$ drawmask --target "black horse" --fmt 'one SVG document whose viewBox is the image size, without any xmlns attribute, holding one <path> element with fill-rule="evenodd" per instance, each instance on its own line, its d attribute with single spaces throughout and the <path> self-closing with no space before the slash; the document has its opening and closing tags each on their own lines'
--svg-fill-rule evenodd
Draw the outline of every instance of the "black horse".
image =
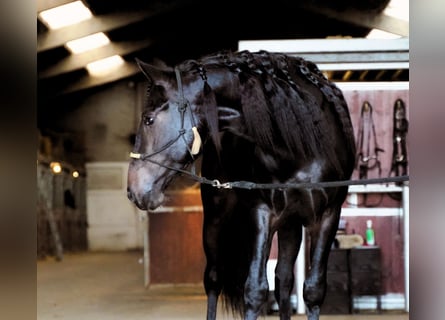
<svg viewBox="0 0 445 320">
<path fill-rule="evenodd" d="M 266 267 L 273 235 L 277 231 L 279 252 L 275 275 L 275 296 L 280 308 L 280 319 L 290 319 L 292 311 L 289 298 L 294 284 L 293 267 L 300 248 L 303 225 L 307 229 L 310 239 L 310 269 L 305 279 L 303 296 L 307 309 L 308 320 L 318 319 L 326 290 L 326 269 L 329 252 L 337 230 L 342 205 L 347 195 L 348 186 L 326 187 L 317 186 L 318 182 L 350 179 L 355 161 L 355 145 L 348 107 L 340 90 L 325 78 L 314 64 L 301 58 L 263 51 L 254 53 L 243 51 L 238 53 L 220 52 L 194 60 L 187 60 L 173 68 L 157 67 L 138 61 L 139 66 L 149 81 L 147 97 L 130 162 L 128 178 L 128 196 L 141 210 L 154 209 L 163 203 L 165 190 L 175 175 L 186 173 L 185 168 L 202 154 L 201 176 L 189 174 L 202 182 L 201 191 L 204 212 L 203 241 L 207 263 L 204 276 L 204 284 L 207 297 L 207 319 L 215 319 L 218 299 L 221 293 L 227 310 L 246 319 L 256 319 L 264 310 L 268 294 Z M 286 188 L 287 184 L 302 182 L 315 183 L 309 187 Z"/>
</svg>

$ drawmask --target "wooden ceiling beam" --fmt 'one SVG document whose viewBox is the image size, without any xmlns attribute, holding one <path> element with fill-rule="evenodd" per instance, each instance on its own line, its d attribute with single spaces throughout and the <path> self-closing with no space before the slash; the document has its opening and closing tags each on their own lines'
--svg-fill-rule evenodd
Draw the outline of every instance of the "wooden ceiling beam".
<svg viewBox="0 0 445 320">
<path fill-rule="evenodd" d="M 167 4 L 154 4 L 153 8 L 129 11 L 116 12 L 100 15 L 96 15 L 89 19 L 76 24 L 75 25 L 49 31 L 38 35 L 37 40 L 37 53 L 56 48 L 62 46 L 68 41 L 80 38 L 99 32 L 106 32 L 133 24 L 155 16 L 182 9 L 192 4 L 196 3 L 196 0 L 172 1 Z"/>
<path fill-rule="evenodd" d="M 88 63 L 114 55 L 119 55 L 123 56 L 142 49 L 152 45 L 153 41 L 149 39 L 144 40 L 127 42 L 121 42 L 117 43 L 113 42 L 105 46 L 82 53 L 73 55 L 72 54 L 38 73 L 39 79 L 45 79 L 84 68 Z"/>
<path fill-rule="evenodd" d="M 372 29 L 377 29 L 405 37 L 409 37 L 409 22 L 404 20 L 392 17 L 382 13 L 378 14 L 361 12 L 352 9 L 339 11 L 331 8 L 312 5 L 304 2 L 299 5 L 300 7 L 311 12 L 321 14 L 327 17 L 353 24 L 359 26 L 366 27 Z"/>
<path fill-rule="evenodd" d="M 126 26 L 126 25 L 138 22 L 158 13 L 151 10 L 146 11 L 124 12 L 112 13 L 98 16 L 94 16 L 90 19 L 86 20 L 74 25 L 46 32 L 38 35 L 37 42 L 37 51 L 38 53 L 58 47 L 63 46 L 66 42 L 80 38 L 99 32 L 105 32 Z"/>
<path fill-rule="evenodd" d="M 42 11 L 50 9 L 67 4 L 75 1 L 73 0 L 37 0 L 37 7 L 36 5 L 37 13 L 38 13 Z"/>
<path fill-rule="evenodd" d="M 86 75 L 82 77 L 78 80 L 68 85 L 59 91 L 54 93 L 55 96 L 61 95 L 83 90 L 97 86 L 103 85 L 128 77 L 136 75 L 141 71 L 135 62 L 125 62 L 124 64 L 116 68 L 111 72 L 103 76 L 94 76 Z"/>
</svg>

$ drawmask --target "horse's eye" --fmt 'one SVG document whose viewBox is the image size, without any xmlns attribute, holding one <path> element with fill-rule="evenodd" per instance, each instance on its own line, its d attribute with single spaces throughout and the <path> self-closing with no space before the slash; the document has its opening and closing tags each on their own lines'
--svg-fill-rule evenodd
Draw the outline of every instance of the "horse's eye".
<svg viewBox="0 0 445 320">
<path fill-rule="evenodd" d="M 143 123 L 148 126 L 153 124 L 154 122 L 154 117 L 144 116 L 143 119 Z"/>
</svg>

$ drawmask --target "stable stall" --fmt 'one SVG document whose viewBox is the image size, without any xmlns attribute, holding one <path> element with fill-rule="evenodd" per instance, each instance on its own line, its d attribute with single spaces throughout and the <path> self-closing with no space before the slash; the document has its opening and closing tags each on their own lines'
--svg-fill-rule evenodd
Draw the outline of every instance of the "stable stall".
<svg viewBox="0 0 445 320">
<path fill-rule="evenodd" d="M 40 135 L 36 171 L 37 185 L 37 257 L 42 259 L 48 256 L 53 256 L 58 260 L 62 260 L 64 252 L 76 252 L 88 250 L 87 234 L 86 185 L 85 171 L 82 166 L 71 162 L 67 153 L 54 142 L 49 135 Z"/>
</svg>

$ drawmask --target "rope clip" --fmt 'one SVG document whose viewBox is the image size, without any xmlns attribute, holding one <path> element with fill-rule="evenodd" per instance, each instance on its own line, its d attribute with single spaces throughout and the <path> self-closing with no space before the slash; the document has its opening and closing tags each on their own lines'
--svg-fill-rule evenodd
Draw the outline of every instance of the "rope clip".
<svg viewBox="0 0 445 320">
<path fill-rule="evenodd" d="M 230 183 L 228 182 L 220 184 L 222 183 L 218 182 L 220 181 L 216 179 L 212 181 L 212 186 L 217 188 L 220 189 L 220 188 L 227 189 L 231 189 L 232 187 Z"/>
</svg>

